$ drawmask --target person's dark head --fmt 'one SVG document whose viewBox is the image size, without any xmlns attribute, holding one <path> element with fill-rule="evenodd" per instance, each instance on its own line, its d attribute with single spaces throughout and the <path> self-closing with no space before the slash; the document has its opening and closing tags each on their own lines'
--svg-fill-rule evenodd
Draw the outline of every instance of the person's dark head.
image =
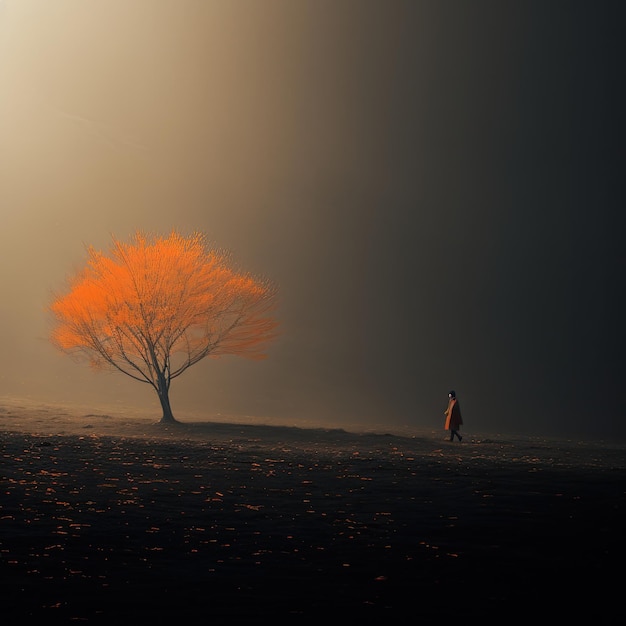
<svg viewBox="0 0 626 626">
<path fill-rule="evenodd" d="M 451 390 L 448 395 L 449 395 L 449 398 L 454 399 L 456 398 L 456 394 L 454 390 Z"/>
</svg>

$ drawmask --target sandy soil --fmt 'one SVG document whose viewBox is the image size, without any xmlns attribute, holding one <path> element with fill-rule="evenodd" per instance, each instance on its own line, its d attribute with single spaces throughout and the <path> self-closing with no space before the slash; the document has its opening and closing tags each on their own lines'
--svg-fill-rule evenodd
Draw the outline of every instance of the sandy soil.
<svg viewBox="0 0 626 626">
<path fill-rule="evenodd" d="M 170 624 L 179 618 L 192 623 L 233 624 L 252 618 L 274 618 L 284 621 L 331 618 L 354 623 L 378 623 L 386 617 L 444 621 L 475 616 L 486 622 L 581 618 L 607 624 L 621 607 L 621 576 L 614 573 L 623 563 L 626 520 L 626 449 L 620 445 L 467 435 L 461 444 L 446 442 L 443 432 L 411 436 L 219 422 L 195 422 L 165 429 L 146 416 L 124 416 L 4 400 L 0 405 L 0 570 L 3 593 L 3 624 L 19 624 L 34 619 L 49 623 L 127 624 L 134 623 Z"/>
</svg>

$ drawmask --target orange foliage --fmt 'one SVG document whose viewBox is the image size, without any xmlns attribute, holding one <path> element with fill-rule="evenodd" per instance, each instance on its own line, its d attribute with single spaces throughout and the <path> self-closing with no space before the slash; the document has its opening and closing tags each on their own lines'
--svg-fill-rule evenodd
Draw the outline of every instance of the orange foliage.
<svg viewBox="0 0 626 626">
<path fill-rule="evenodd" d="M 275 306 L 276 290 L 270 283 L 233 270 L 226 254 L 207 247 L 202 233 L 186 237 L 174 232 L 165 238 L 138 233 L 126 244 L 114 239 L 108 256 L 92 248 L 88 248 L 88 261 L 84 269 L 71 279 L 68 293 L 55 297 L 50 307 L 54 320 L 51 341 L 64 351 L 86 353 L 94 366 L 111 366 L 139 380 L 153 384 L 158 391 L 164 378 L 167 382 L 206 356 L 233 354 L 256 358 L 263 358 L 263 347 L 274 338 L 277 323 L 271 314 Z"/>
</svg>

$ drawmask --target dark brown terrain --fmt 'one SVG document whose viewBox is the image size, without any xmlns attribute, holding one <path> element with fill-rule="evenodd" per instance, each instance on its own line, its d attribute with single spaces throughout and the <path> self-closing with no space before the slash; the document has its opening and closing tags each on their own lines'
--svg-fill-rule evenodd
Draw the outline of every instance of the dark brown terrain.
<svg viewBox="0 0 626 626">
<path fill-rule="evenodd" d="M 478 618 L 488 623 L 577 618 L 607 624 L 620 608 L 626 510 L 626 447 L 595 442 L 556 442 L 543 439 L 465 436 L 462 444 L 445 442 L 443 432 L 416 437 L 262 425 L 197 422 L 166 429 L 147 420 L 0 404 L 0 573 L 2 578 L 3 624 L 50 623 L 125 624 L 242 623 L 259 618 L 273 618 L 284 623 L 330 619 L 354 624 L 401 618 L 424 624 L 461 618 Z"/>
</svg>

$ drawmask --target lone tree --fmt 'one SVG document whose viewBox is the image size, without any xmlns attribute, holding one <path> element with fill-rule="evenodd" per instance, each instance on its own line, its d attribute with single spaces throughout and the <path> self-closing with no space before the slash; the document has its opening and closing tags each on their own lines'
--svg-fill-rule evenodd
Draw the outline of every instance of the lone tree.
<svg viewBox="0 0 626 626">
<path fill-rule="evenodd" d="M 117 370 L 154 388 L 159 398 L 163 413 L 161 423 L 177 423 L 170 406 L 169 393 L 171 381 L 207 356 L 236 355 L 264 359 L 263 346 L 274 338 L 277 322 L 272 316 L 278 291 L 271 283 L 234 270 L 226 253 L 208 247 L 204 235 L 197 233 L 185 238 L 174 231 L 166 238 L 135 233 L 130 243 L 124 244 L 113 237 L 108 256 L 89 246 L 87 266 L 69 280 L 69 289 L 65 295 L 55 295 L 49 308 L 54 320 L 50 337 L 53 344 L 66 353 L 86 357 L 93 367 Z"/>
</svg>

